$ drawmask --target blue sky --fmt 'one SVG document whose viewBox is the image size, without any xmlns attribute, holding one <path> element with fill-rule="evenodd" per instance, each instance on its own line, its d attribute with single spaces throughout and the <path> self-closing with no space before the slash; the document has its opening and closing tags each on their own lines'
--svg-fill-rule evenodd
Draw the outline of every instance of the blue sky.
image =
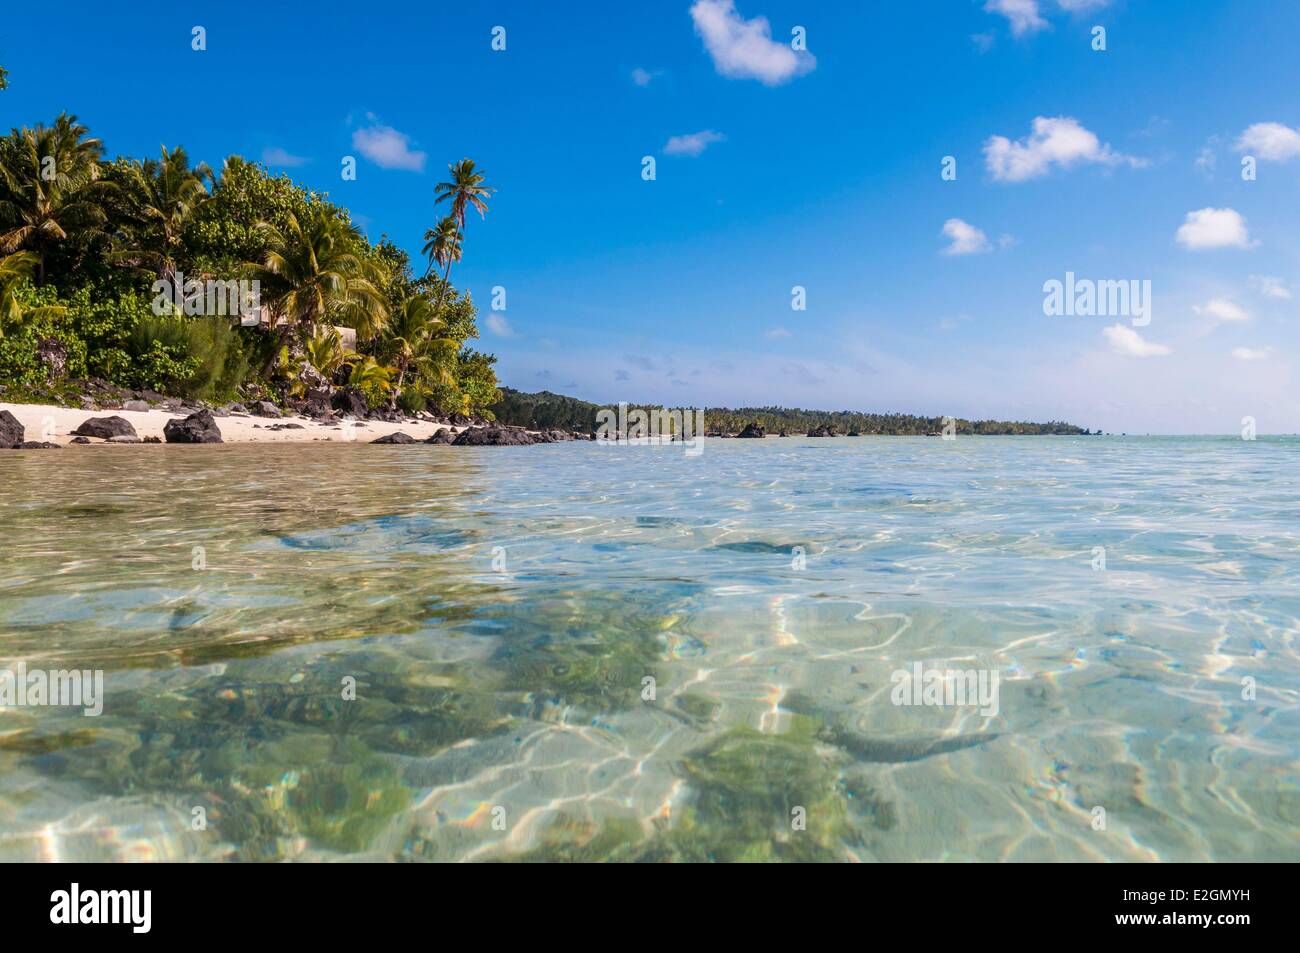
<svg viewBox="0 0 1300 953">
<path fill-rule="evenodd" d="M 474 158 L 498 190 L 486 221 L 472 218 L 454 278 L 479 302 L 484 348 L 498 354 L 502 382 L 524 390 L 551 389 L 597 401 L 778 405 L 1061 420 L 1118 432 L 1237 432 L 1248 415 L 1263 433 L 1300 431 L 1300 388 L 1295 366 L 1300 257 L 1295 208 L 1300 195 L 1299 4 L 1286 0 L 1181 3 L 1134 0 L 917 0 L 872 3 L 715 0 L 418 3 L 133 3 L 128 13 L 74 0 L 51 9 L 12 4 L 0 26 L 0 60 L 10 71 L 10 89 L 0 94 L 0 124 L 27 125 L 72 110 L 116 153 L 143 155 L 177 143 L 215 166 L 230 152 L 263 159 L 348 206 L 373 238 L 384 231 L 415 254 L 436 216 L 432 187 L 462 155 Z M 1044 316 L 1043 284 L 1073 270 L 1080 278 L 1152 281 L 1151 323 L 1135 328 L 1129 316 Z M 340 180 L 343 155 L 357 156 L 357 181 Z M 489 310 L 492 287 L 506 288 L 506 311 Z M 807 54 L 790 50 L 793 27 L 805 29 Z M 206 28 L 207 50 L 191 50 L 193 26 Z M 793 286 L 806 288 L 807 310 L 791 310 Z M 1242 180 L 1242 155 L 1256 157 L 1256 179 Z M 942 157 L 956 157 L 956 180 L 940 177 Z M 62 56 L 29 38 L 57 34 Z M 506 50 L 491 49 L 493 27 L 505 27 Z M 642 179 L 642 157 L 655 157 L 656 179 Z M 1092 50 L 1095 25 L 1106 28 L 1106 50 Z"/>
</svg>

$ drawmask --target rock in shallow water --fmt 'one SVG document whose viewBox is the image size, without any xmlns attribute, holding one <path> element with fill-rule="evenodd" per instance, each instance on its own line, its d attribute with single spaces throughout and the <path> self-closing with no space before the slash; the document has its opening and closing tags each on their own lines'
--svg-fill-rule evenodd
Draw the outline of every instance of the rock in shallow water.
<svg viewBox="0 0 1300 953">
<path fill-rule="evenodd" d="M 530 445 L 536 441 L 523 429 L 500 427 L 470 427 L 459 434 L 452 443 L 458 446 L 515 446 Z"/>
<path fill-rule="evenodd" d="M 25 428 L 8 410 L 0 411 L 0 448 L 14 448 L 24 441 Z"/>
<path fill-rule="evenodd" d="M 412 444 L 417 443 L 416 439 L 401 431 L 383 436 L 371 441 L 372 444 Z"/>
</svg>

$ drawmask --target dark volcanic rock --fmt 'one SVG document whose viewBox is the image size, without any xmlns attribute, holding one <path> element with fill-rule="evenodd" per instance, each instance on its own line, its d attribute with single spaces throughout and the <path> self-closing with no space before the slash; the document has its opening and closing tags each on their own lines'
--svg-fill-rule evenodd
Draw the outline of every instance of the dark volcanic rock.
<svg viewBox="0 0 1300 953">
<path fill-rule="evenodd" d="M 114 443 L 131 444 L 139 443 L 143 442 L 140 437 L 133 435 L 126 435 L 124 434 L 108 438 L 108 442 Z"/>
<path fill-rule="evenodd" d="M 82 436 L 77 436 L 72 439 L 69 443 L 76 444 L 90 444 L 91 442 L 89 438 Z"/>
<path fill-rule="evenodd" d="M 501 427 L 472 427 L 461 432 L 453 441 L 453 445 L 462 446 L 520 446 L 534 443 L 533 439 L 524 429 Z"/>
<path fill-rule="evenodd" d="M 302 411 L 308 416 L 317 419 L 333 419 L 335 415 L 331 407 L 331 392 L 326 389 L 312 389 L 307 392 L 307 398 Z"/>
<path fill-rule="evenodd" d="M 121 409 L 134 412 L 148 412 L 151 408 L 149 404 L 142 400 L 128 400 L 123 404 Z"/>
<path fill-rule="evenodd" d="M 445 428 L 441 428 L 423 442 L 427 444 L 452 444 L 454 440 L 454 435 L 450 429 Z"/>
<path fill-rule="evenodd" d="M 35 441 L 25 441 L 16 445 L 15 449 L 61 449 L 60 445 L 55 443 Z"/>
<path fill-rule="evenodd" d="M 353 388 L 346 388 L 337 392 L 333 396 L 334 407 L 344 414 L 349 414 L 358 418 L 364 417 L 369 411 L 368 405 L 359 391 Z"/>
<path fill-rule="evenodd" d="M 223 443 L 222 436 L 211 411 L 205 409 L 179 420 L 168 421 L 164 428 L 164 436 L 167 443 L 186 443 L 190 444 L 211 443 Z"/>
<path fill-rule="evenodd" d="M 280 409 L 274 404 L 268 401 L 258 401 L 252 409 L 252 413 L 258 416 L 265 417 L 272 417 L 277 418 L 281 416 Z"/>
<path fill-rule="evenodd" d="M 58 340 L 53 338 L 48 338 L 40 341 L 37 348 L 36 357 L 46 368 L 47 380 L 52 381 L 60 379 L 64 376 L 67 364 L 68 354 L 66 346 Z"/>
<path fill-rule="evenodd" d="M 25 430 L 23 426 L 10 411 L 0 411 L 0 448 L 6 449 L 15 447 L 24 441 Z"/>
<path fill-rule="evenodd" d="M 122 417 L 114 415 L 107 417 L 89 418 L 71 432 L 75 435 L 101 438 L 106 440 L 118 436 L 138 436 L 133 426 L 129 421 Z"/>
<path fill-rule="evenodd" d="M 829 424 L 823 424 L 807 432 L 807 437 L 834 437 L 838 435 L 833 426 Z"/>
<path fill-rule="evenodd" d="M 740 438 L 765 438 L 765 429 L 756 423 L 748 423 L 737 436 Z"/>
<path fill-rule="evenodd" d="M 419 442 L 409 435 L 399 431 L 370 441 L 373 444 L 413 444 Z"/>
</svg>

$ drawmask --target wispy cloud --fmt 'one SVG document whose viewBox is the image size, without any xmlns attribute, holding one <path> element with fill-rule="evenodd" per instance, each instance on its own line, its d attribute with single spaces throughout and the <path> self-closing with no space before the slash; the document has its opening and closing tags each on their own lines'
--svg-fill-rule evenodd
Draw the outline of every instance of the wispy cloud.
<svg viewBox="0 0 1300 953">
<path fill-rule="evenodd" d="M 1115 353 L 1125 356 L 1138 357 L 1164 356 L 1172 353 L 1167 346 L 1146 341 L 1139 333 L 1129 326 L 1117 323 L 1103 329 L 1103 333 Z"/>
<path fill-rule="evenodd" d="M 1251 154 L 1262 160 L 1284 162 L 1300 155 L 1300 131 L 1276 122 L 1256 123 L 1247 128 L 1238 139 L 1236 146 L 1238 151 Z"/>
<path fill-rule="evenodd" d="M 765 332 L 763 335 L 769 339 L 781 339 L 788 338 L 792 335 L 790 331 L 783 327 L 775 327 Z"/>
<path fill-rule="evenodd" d="M 1003 16 L 1008 20 L 1012 33 L 1018 37 L 1048 28 L 1048 22 L 1041 15 L 1038 0 L 988 0 L 984 7 L 985 11 Z"/>
<path fill-rule="evenodd" d="M 1249 313 L 1230 300 L 1222 297 L 1212 299 L 1202 306 L 1194 306 L 1193 310 L 1199 315 L 1207 316 L 1222 322 L 1244 322 L 1250 319 Z"/>
<path fill-rule="evenodd" d="M 1229 208 L 1205 208 L 1187 213 L 1185 221 L 1176 234 L 1176 242 L 1189 250 L 1201 250 L 1227 247 L 1250 248 L 1254 244 L 1250 241 L 1245 220 L 1238 212 Z"/>
<path fill-rule="evenodd" d="M 1146 160 L 1117 153 L 1107 144 L 1103 144 L 1095 134 L 1070 117 L 1038 117 L 1033 120 L 1031 136 L 1017 141 L 995 135 L 986 140 L 984 147 L 987 168 L 996 181 L 1019 182 L 1047 175 L 1054 167 L 1067 168 L 1080 164 L 1098 164 L 1111 167 L 1124 164 L 1134 167 L 1146 166 Z"/>
<path fill-rule="evenodd" d="M 283 148 L 276 146 L 264 148 L 262 155 L 262 161 L 266 164 L 271 166 L 298 167 L 310 162 L 309 158 L 293 155 Z"/>
<path fill-rule="evenodd" d="M 1235 359 L 1243 361 L 1259 361 L 1267 359 L 1271 353 L 1271 348 L 1259 348 L 1237 347 L 1230 352 Z"/>
<path fill-rule="evenodd" d="M 1110 5 L 1111 0 L 1056 0 L 1057 4 L 1064 10 L 1068 12 L 1089 12 L 1096 9 L 1100 9 Z"/>
<path fill-rule="evenodd" d="M 667 156 L 699 156 L 710 144 L 725 141 L 725 135 L 712 130 L 705 130 L 700 132 L 684 135 L 672 136 L 666 144 L 663 151 Z"/>
<path fill-rule="evenodd" d="M 950 244 L 942 250 L 942 255 L 957 256 L 984 253 L 990 251 L 991 247 L 986 235 L 982 230 L 958 218 L 950 218 L 943 225 L 942 234 L 951 240 Z"/>
<path fill-rule="evenodd" d="M 1269 298 L 1289 300 L 1293 297 L 1292 292 L 1280 278 L 1260 275 L 1251 275 L 1250 280 L 1251 286 L 1259 295 Z"/>
<path fill-rule="evenodd" d="M 505 316 L 495 312 L 489 312 L 485 318 L 485 322 L 489 330 L 494 334 L 501 337 L 512 337 L 514 333 Z"/>
<path fill-rule="evenodd" d="M 734 0 L 697 0 L 690 9 L 696 32 L 701 36 L 719 74 L 729 78 L 754 79 L 772 87 L 815 69 L 816 58 L 808 51 L 796 51 L 788 44 L 772 40 L 768 19 L 760 16 L 746 21 L 737 11 Z"/>
<path fill-rule="evenodd" d="M 408 136 L 389 126 L 377 124 L 365 128 L 354 130 L 352 137 L 353 147 L 373 162 L 383 168 L 418 172 L 423 171 L 427 155 L 422 151 L 414 151 L 410 148 Z"/>
<path fill-rule="evenodd" d="M 648 86 L 659 73 L 648 71 L 640 67 L 632 69 L 630 76 L 633 83 L 640 87 Z"/>
</svg>

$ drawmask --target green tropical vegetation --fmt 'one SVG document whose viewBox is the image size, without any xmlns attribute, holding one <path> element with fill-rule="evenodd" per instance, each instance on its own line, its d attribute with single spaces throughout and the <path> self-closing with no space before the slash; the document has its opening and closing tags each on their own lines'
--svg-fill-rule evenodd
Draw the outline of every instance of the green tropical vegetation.
<svg viewBox="0 0 1300 953">
<path fill-rule="evenodd" d="M 467 211 L 485 216 L 493 190 L 469 158 L 449 165 L 448 179 L 436 185 L 431 206 L 447 212 L 426 234 L 427 271 L 417 276 L 408 255 L 385 236 L 372 243 L 331 198 L 237 156 L 229 156 L 218 171 L 192 161 L 183 147 L 163 147 L 156 158 L 106 157 L 104 144 L 72 115 L 62 114 L 51 124 L 17 128 L 0 138 L 0 384 L 7 400 L 67 400 L 90 384 L 210 401 L 270 400 L 298 410 L 365 406 L 371 411 L 487 416 L 499 396 L 493 357 L 467 346 L 478 335 L 474 302 L 450 283 L 452 265 L 462 257 Z M 243 297 L 230 297 L 233 312 L 213 308 L 213 287 L 236 289 L 241 281 L 258 288 L 261 310 L 239 317 Z"/>
<path fill-rule="evenodd" d="M 929 417 L 895 413 L 888 414 L 762 407 L 758 408 L 705 408 L 704 413 L 706 433 L 736 434 L 753 422 L 771 433 L 804 434 L 816 428 L 829 428 L 838 435 L 923 435 L 943 432 L 944 416 Z M 591 432 L 597 428 L 597 412 L 606 408 L 602 405 L 549 392 L 525 393 L 509 388 L 500 388 L 500 398 L 491 407 L 494 417 L 504 423 L 539 430 L 561 429 Z M 1077 435 L 1089 434 L 1088 430 L 1063 422 L 1034 423 L 1030 422 L 955 419 L 957 434 L 988 435 L 1048 434 Z M 657 405 L 631 404 L 629 410 L 661 410 Z"/>
</svg>

